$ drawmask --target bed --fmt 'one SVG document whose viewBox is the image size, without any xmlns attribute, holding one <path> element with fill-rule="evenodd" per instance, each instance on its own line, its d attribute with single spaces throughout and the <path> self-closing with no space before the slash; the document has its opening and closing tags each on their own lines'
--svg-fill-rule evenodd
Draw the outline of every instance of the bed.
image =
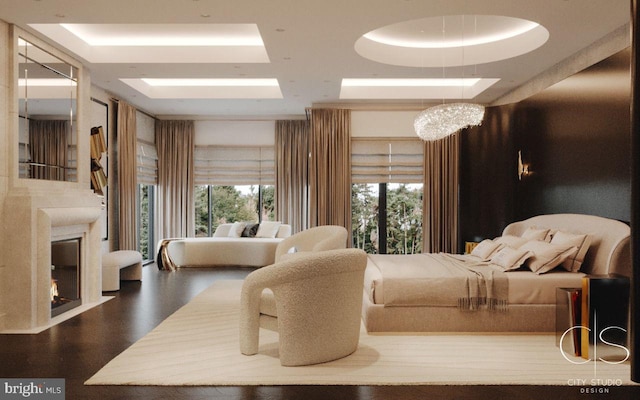
<svg viewBox="0 0 640 400">
<path fill-rule="evenodd" d="M 393 255 L 369 255 L 363 295 L 363 320 L 368 332 L 555 332 L 556 287 L 581 287 L 583 277 L 590 275 L 617 274 L 631 276 L 630 227 L 619 221 L 596 216 L 576 214 L 547 214 L 512 223 L 505 227 L 501 237 L 481 242 L 471 255 L 435 254 Z M 546 264 L 545 251 L 552 247 L 558 256 Z"/>
</svg>

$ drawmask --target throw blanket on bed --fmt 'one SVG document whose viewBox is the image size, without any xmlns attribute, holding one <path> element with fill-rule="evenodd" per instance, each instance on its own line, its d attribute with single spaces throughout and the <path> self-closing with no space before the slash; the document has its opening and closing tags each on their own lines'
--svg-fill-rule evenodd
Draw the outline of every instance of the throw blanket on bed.
<svg viewBox="0 0 640 400">
<path fill-rule="evenodd" d="M 508 303 L 508 281 L 506 275 L 499 267 L 486 263 L 472 261 L 468 258 L 444 253 L 432 254 L 425 253 L 412 255 L 369 255 L 370 260 L 378 267 L 382 274 L 385 306 L 451 306 L 470 311 L 484 309 L 506 311 Z"/>
</svg>

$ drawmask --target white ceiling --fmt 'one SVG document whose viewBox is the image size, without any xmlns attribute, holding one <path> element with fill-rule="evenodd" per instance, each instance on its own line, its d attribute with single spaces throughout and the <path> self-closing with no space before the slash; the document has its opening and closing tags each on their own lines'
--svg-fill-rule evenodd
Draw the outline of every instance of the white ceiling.
<svg viewBox="0 0 640 400">
<path fill-rule="evenodd" d="M 350 104 L 415 108 L 444 99 L 471 98 L 477 103 L 489 104 L 629 23 L 630 0 L 298 0 L 106 0 L 94 1 L 0 0 L 0 18 L 40 36 L 44 36 L 88 65 L 94 84 L 154 115 L 210 119 L 302 118 L 306 107 L 322 104 Z M 528 44 L 513 44 L 464 50 L 462 61 L 466 68 L 439 65 L 437 54 L 432 62 L 400 62 L 401 56 L 388 51 L 383 62 L 374 61 L 356 45 L 365 34 L 375 31 L 395 35 L 394 39 L 416 40 L 416 29 L 433 39 L 443 33 L 451 37 L 457 26 L 448 17 L 466 15 L 461 26 L 469 42 L 475 32 L 492 33 L 497 23 L 487 16 L 503 16 L 531 21 L 542 25 Z M 117 31 L 128 46 L 123 47 L 116 41 L 90 45 L 59 24 L 73 24 L 71 28 L 87 31 Z M 481 85 L 472 90 L 434 87 L 419 80 L 444 78 L 480 78 Z M 401 86 L 362 87 L 359 83 L 348 88 L 341 88 L 342 79 L 403 79 Z M 193 89 L 177 86 L 153 87 L 141 79 L 186 79 L 208 79 L 187 84 Z M 225 41 L 233 38 L 234 43 L 219 43 L 215 46 L 198 47 L 198 40 L 211 41 L 222 32 Z M 219 84 L 219 79 L 255 79 L 241 87 L 229 87 L 229 83 Z M 144 43 L 134 43 L 123 34 L 135 30 L 146 35 Z M 485 57 L 490 54 L 498 58 L 509 57 L 503 60 L 491 61 Z M 196 41 L 190 45 L 183 45 L 185 38 Z M 170 41 L 180 36 L 180 46 Z M 149 42 L 161 36 L 161 44 Z M 278 87 L 269 84 L 277 79 Z M 504 25 L 514 24 L 510 18 Z"/>
</svg>

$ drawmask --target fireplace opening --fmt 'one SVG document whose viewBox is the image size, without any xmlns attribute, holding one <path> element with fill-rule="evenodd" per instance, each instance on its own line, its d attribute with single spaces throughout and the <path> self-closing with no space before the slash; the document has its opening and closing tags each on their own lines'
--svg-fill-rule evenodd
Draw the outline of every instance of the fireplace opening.
<svg viewBox="0 0 640 400">
<path fill-rule="evenodd" d="M 81 259 L 80 254 L 80 238 L 72 239 L 51 242 L 51 285 L 50 289 L 51 307 L 51 316 L 54 317 L 81 305 L 80 284 Z"/>
</svg>

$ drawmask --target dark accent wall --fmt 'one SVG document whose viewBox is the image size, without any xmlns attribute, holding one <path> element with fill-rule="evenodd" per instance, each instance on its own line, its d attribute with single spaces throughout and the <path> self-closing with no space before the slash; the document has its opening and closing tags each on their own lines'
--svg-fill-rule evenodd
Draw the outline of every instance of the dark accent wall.
<svg viewBox="0 0 640 400">
<path fill-rule="evenodd" d="M 459 196 L 461 247 L 467 241 L 479 241 L 484 238 L 497 236 L 495 232 L 501 232 L 504 226 L 514 220 L 515 212 L 517 176 L 515 167 L 517 159 L 515 149 L 515 137 L 512 133 L 514 106 L 487 107 L 482 125 L 462 132 L 460 137 L 461 155 L 460 159 Z"/>
<path fill-rule="evenodd" d="M 461 243 L 499 235 L 507 223 L 540 214 L 557 213 L 574 213 L 591 214 L 626 221 L 630 220 L 631 193 L 630 112 L 630 52 L 625 50 L 547 89 L 539 94 L 516 104 L 488 108 L 482 126 L 462 132 L 461 146 L 460 193 L 460 221 Z M 530 165 L 531 174 L 519 180 L 517 174 L 517 162 L 518 150 L 522 155 L 523 161 Z"/>
</svg>

